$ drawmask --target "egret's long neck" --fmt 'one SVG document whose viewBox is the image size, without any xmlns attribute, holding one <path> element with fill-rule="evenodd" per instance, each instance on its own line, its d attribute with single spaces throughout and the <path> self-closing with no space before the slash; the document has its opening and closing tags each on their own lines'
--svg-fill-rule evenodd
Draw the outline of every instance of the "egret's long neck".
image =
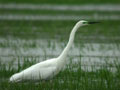
<svg viewBox="0 0 120 90">
<path fill-rule="evenodd" d="M 80 26 L 78 22 L 74 27 L 70 34 L 70 37 L 67 45 L 59 57 L 61 59 L 65 59 L 65 57 L 66 57 L 68 52 L 71 47 L 74 40 L 75 34 L 77 30 Z"/>
</svg>

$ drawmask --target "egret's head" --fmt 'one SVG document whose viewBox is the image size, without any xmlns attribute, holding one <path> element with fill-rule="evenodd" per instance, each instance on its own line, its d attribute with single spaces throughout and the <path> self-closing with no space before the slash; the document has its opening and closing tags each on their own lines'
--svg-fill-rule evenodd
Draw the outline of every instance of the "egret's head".
<svg viewBox="0 0 120 90">
<path fill-rule="evenodd" d="M 78 25 L 83 26 L 93 24 L 100 23 L 96 21 L 90 21 L 80 20 L 80 22 L 79 20 L 77 24 L 80 24 Z"/>
</svg>

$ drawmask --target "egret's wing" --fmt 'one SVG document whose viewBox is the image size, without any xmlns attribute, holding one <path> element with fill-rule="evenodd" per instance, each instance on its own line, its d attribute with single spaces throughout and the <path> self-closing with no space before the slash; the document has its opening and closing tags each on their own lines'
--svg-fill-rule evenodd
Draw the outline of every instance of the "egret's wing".
<svg viewBox="0 0 120 90">
<path fill-rule="evenodd" d="M 36 68 L 33 68 L 26 70 L 22 72 L 21 73 L 23 77 L 22 78 L 22 79 L 29 80 L 33 79 L 36 80 L 40 80 L 47 79 L 52 77 L 56 74 L 57 68 L 54 66 L 50 66 L 52 67 L 48 67 L 38 68 L 40 69 Z"/>
<path fill-rule="evenodd" d="M 39 74 L 41 77 L 41 79 L 47 79 L 51 78 L 56 74 L 57 68 L 52 66 L 53 67 L 41 68 L 39 72 L 41 74 Z"/>
<path fill-rule="evenodd" d="M 34 79 L 35 80 L 47 79 L 52 77 L 57 73 L 57 69 L 55 61 L 57 59 L 51 59 L 53 60 L 49 60 L 42 62 L 38 63 L 34 65 L 33 65 L 30 67 L 24 70 L 19 73 L 13 75 L 12 78 L 13 79 L 15 80 L 13 81 L 17 80 L 17 81 L 32 80 Z"/>
</svg>

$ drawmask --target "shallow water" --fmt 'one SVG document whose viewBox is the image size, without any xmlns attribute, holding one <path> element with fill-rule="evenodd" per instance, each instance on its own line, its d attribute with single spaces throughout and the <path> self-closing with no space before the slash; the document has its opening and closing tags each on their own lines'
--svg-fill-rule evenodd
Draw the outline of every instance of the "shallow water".
<svg viewBox="0 0 120 90">
<path fill-rule="evenodd" d="M 57 40 L 51 40 L 43 39 L 45 40 L 35 39 L 28 40 L 22 39 L 17 39 L 8 38 L 10 39 L 0 38 L 0 60 L 7 65 L 8 64 L 12 61 L 14 62 L 13 68 L 14 67 L 15 69 L 18 63 L 18 61 L 19 59 L 22 65 L 25 59 L 32 60 L 37 60 L 37 62 L 39 62 L 47 59 L 52 58 L 59 56 L 62 51 L 66 45 L 67 43 L 68 42 L 64 42 Z M 107 62 L 107 65 L 112 64 L 114 67 L 114 63 L 120 61 L 120 44 L 110 43 L 77 43 L 75 42 L 72 47 L 68 53 L 68 57 L 66 58 L 68 62 L 68 65 L 71 61 L 73 65 L 74 64 L 77 64 L 79 61 L 81 64 L 81 68 L 88 71 L 100 69 L 102 66 L 106 66 L 106 64 Z M 111 71 L 115 71 L 115 68 L 113 67 L 108 67 Z M 94 69 L 93 67 L 94 65 Z"/>
<path fill-rule="evenodd" d="M 89 15 L 63 15 L 65 14 L 57 15 L 48 15 L 50 14 L 44 15 L 34 15 L 30 14 L 32 15 L 28 15 L 22 14 L 23 15 L 15 14 L 6 14 L 8 15 L 4 14 L 2 15 L 0 15 L 0 20 L 31 20 L 36 21 L 43 20 L 44 21 L 53 20 L 57 21 L 55 20 L 61 20 L 59 21 L 63 20 L 67 20 L 65 21 L 70 20 L 74 21 L 79 20 L 86 19 L 91 20 L 89 19 L 98 20 L 120 20 L 120 17 L 119 19 L 120 15 L 113 14 L 109 15 L 101 15 L 97 14 Z"/>
<path fill-rule="evenodd" d="M 21 3 L 17 4 L 13 3 L 9 3 L 7 4 L 0 4 L 0 8 L 3 9 L 12 9 L 23 10 L 27 10 L 25 9 L 30 10 L 48 10 L 63 11 L 120 11 L 120 5 L 118 4 L 119 5 L 113 4 L 97 4 L 99 5 L 91 4 L 77 5 L 64 5 L 52 4 L 54 5 L 50 4 L 36 4 L 38 5 L 34 4 L 19 4 Z"/>
</svg>

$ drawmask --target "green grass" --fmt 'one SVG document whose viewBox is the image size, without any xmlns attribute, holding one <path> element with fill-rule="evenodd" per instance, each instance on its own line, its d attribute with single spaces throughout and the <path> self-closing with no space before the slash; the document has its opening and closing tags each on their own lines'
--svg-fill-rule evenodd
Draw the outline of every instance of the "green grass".
<svg viewBox="0 0 120 90">
<path fill-rule="evenodd" d="M 2 14 L 15 14 L 20 15 L 18 14 L 23 15 L 47 15 L 45 14 L 50 15 L 69 15 L 67 16 L 72 15 L 89 15 L 87 16 L 96 14 L 100 15 L 99 14 L 104 16 L 105 15 L 119 15 L 120 13 L 119 11 L 96 11 L 98 10 L 94 11 L 88 11 L 90 10 L 86 11 L 82 10 L 78 11 L 64 10 L 66 11 L 62 10 L 64 11 L 57 10 L 59 11 L 55 10 L 28 10 L 24 9 L 20 10 L 12 9 L 1 9 L 0 12 Z"/>
<path fill-rule="evenodd" d="M 58 75 L 49 81 L 42 81 L 35 83 L 36 82 L 19 83 L 9 83 L 8 81 L 10 76 L 15 73 L 20 71 L 27 67 L 31 66 L 32 64 L 36 63 L 35 60 L 30 61 L 28 60 L 24 60 L 24 62 L 23 66 L 20 66 L 20 64 L 18 64 L 18 69 L 12 69 L 10 66 L 9 69 L 7 69 L 4 67 L 6 66 L 1 63 L 0 66 L 0 80 L 1 78 L 0 85 L 0 90 L 27 90 L 25 89 L 34 90 L 38 90 L 40 89 L 45 90 L 49 90 L 51 89 L 56 90 L 67 89 L 72 90 L 76 89 L 87 90 L 119 90 L 120 80 L 120 73 L 119 69 L 120 65 L 116 65 L 115 67 L 117 68 L 117 72 L 115 73 L 110 72 L 105 66 L 101 66 L 101 69 L 97 70 L 95 71 L 97 72 L 92 71 L 90 72 L 82 71 L 80 63 L 76 64 L 78 65 L 67 65 L 65 70 L 61 71 Z M 77 66 L 77 70 L 75 71 L 72 69 L 76 68 Z"/>
<path fill-rule="evenodd" d="M 0 25 L 0 37 L 4 37 L 5 38 L 10 37 L 31 39 L 35 38 L 46 39 L 54 38 L 64 40 L 68 40 L 69 34 L 73 27 L 77 21 L 24 21 L 13 21 L 1 20 Z M 78 40 L 83 39 L 83 40 L 80 40 L 84 42 L 84 36 L 85 38 L 86 36 L 86 40 L 88 39 L 87 43 L 88 42 L 92 41 L 97 42 L 106 42 L 106 39 L 107 39 L 108 42 L 120 42 L 119 39 L 114 39 L 115 37 L 119 37 L 120 33 L 120 25 L 119 27 L 120 21 L 118 20 L 111 20 L 107 21 L 107 20 L 105 21 L 101 21 L 101 23 L 99 24 L 94 25 L 90 25 L 85 27 L 80 28 L 80 30 L 78 30 L 76 36 L 76 40 Z M 95 37 L 94 40 L 92 40 L 88 37 Z M 99 37 L 100 37 L 107 38 L 105 39 L 99 39 Z M 89 21 L 91 21 L 90 19 Z"/>
<path fill-rule="evenodd" d="M 82 4 L 87 3 L 96 4 L 105 3 L 103 4 L 107 3 L 105 4 L 113 3 L 117 4 L 120 3 L 120 1 L 118 0 L 90 0 L 92 1 L 86 0 L 65 0 L 67 1 L 61 0 L 33 0 L 35 1 L 31 0 L 24 0 L 26 1 L 22 0 L 1 0 L 0 2 L 3 3 L 29 3 L 42 4 L 50 3 L 51 4 Z"/>
</svg>

